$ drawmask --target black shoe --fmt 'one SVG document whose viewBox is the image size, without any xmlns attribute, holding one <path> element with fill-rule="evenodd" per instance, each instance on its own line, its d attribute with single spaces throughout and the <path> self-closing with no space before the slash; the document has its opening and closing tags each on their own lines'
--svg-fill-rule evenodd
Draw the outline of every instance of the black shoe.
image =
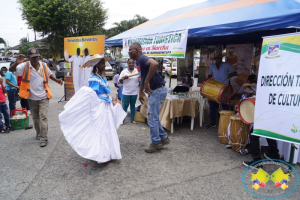
<svg viewBox="0 0 300 200">
<path fill-rule="evenodd" d="M 211 121 L 210 124 L 207 125 L 206 128 L 211 128 L 216 127 L 216 122 L 215 121 Z"/>
<path fill-rule="evenodd" d="M 7 132 L 14 131 L 14 128 L 10 127 L 6 127 L 6 130 L 9 131 Z"/>
<path fill-rule="evenodd" d="M 264 152 L 264 157 L 271 160 L 274 159 L 280 159 L 280 158 L 279 154 L 275 155 L 269 154 L 271 153 L 266 152 L 265 154 Z"/>
<path fill-rule="evenodd" d="M 40 134 L 38 132 L 36 135 L 36 140 L 40 140 Z"/>
<path fill-rule="evenodd" d="M 47 146 L 48 142 L 47 140 L 44 140 L 40 142 L 40 147 L 44 147 Z"/>
<path fill-rule="evenodd" d="M 263 166 L 262 165 L 254 166 L 260 163 L 259 162 L 255 161 L 244 161 L 243 164 L 244 166 L 248 167 L 248 166 L 253 164 L 253 163 L 257 162 L 257 163 L 250 167 L 257 168 L 255 169 L 263 168 Z"/>
</svg>

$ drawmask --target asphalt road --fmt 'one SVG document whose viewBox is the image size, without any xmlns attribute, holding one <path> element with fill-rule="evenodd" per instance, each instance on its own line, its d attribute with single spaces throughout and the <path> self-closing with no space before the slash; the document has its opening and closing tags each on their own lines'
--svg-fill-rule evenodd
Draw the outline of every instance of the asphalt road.
<svg viewBox="0 0 300 200">
<path fill-rule="evenodd" d="M 35 129 L 25 130 L 17 130 L 10 133 L 0 135 L 0 200 L 21 199 L 49 199 L 53 200 L 66 199 L 93 199 L 97 200 L 118 199 L 202 199 L 224 199 L 228 200 L 259 199 L 247 192 L 243 186 L 241 179 L 245 167 L 241 167 L 243 160 L 251 160 L 250 155 L 241 155 L 219 143 L 217 135 L 217 128 L 208 129 L 199 127 L 199 119 L 195 118 L 195 129 L 191 131 L 189 121 L 179 124 L 175 124 L 175 133 L 169 135 L 171 143 L 159 152 L 151 154 L 144 153 L 144 148 L 150 144 L 149 127 L 145 122 L 136 124 L 126 123 L 118 129 L 118 133 L 121 145 L 122 159 L 104 164 L 100 164 L 80 157 L 66 141 L 60 129 L 58 114 L 63 111 L 64 102 L 57 103 L 64 96 L 63 87 L 53 82 L 50 82 L 53 97 L 50 102 L 48 117 L 49 121 L 49 145 L 44 148 L 39 148 L 39 141 L 35 140 Z M 299 187 L 285 199 L 300 199 Z M 109 80 L 113 96 L 117 93 Z M 172 86 L 176 86 L 176 79 L 172 78 Z M 208 123 L 208 116 L 206 115 L 204 126 Z M 300 168 L 297 164 L 296 168 L 300 173 Z M 125 120 L 129 123 L 129 117 Z M 33 124 L 31 119 L 29 124 Z"/>
</svg>

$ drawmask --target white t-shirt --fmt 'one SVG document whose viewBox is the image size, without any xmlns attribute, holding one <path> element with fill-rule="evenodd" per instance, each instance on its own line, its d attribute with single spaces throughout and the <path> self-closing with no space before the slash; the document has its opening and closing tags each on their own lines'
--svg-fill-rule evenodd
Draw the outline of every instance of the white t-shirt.
<svg viewBox="0 0 300 200">
<path fill-rule="evenodd" d="M 119 82 L 119 76 L 121 75 L 117 74 L 116 74 L 113 79 L 113 83 L 115 84 L 116 83 L 119 87 L 122 86 L 124 85 Z"/>
<path fill-rule="evenodd" d="M 139 76 L 132 76 L 134 77 L 129 77 L 129 78 L 124 80 L 123 83 L 123 90 L 122 94 L 125 95 L 137 95 L 139 92 Z M 127 74 L 127 76 L 131 74 L 135 74 L 139 72 L 138 71 L 137 69 L 134 69 L 132 73 L 129 72 L 128 68 L 122 71 L 119 77 L 119 81 L 123 76 L 124 78 Z"/>
<path fill-rule="evenodd" d="M 43 84 L 44 78 L 40 75 L 43 75 L 42 71 L 42 64 L 40 61 L 40 67 L 38 72 L 34 69 L 32 65 L 30 63 L 30 93 L 28 99 L 33 100 L 42 100 L 47 98 L 47 97 L 45 90 L 44 83 Z M 23 76 L 24 71 L 25 67 L 25 63 L 22 63 L 18 65 L 16 71 L 16 76 Z M 48 76 L 52 75 L 52 73 L 48 67 Z"/>
</svg>

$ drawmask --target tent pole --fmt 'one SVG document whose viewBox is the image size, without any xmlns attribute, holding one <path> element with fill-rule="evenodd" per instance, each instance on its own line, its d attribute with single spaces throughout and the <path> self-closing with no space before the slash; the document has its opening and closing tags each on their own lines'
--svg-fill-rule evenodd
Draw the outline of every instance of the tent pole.
<svg viewBox="0 0 300 200">
<path fill-rule="evenodd" d="M 292 143 L 291 146 L 290 154 L 289 163 L 290 165 L 294 165 L 293 164 L 294 157 L 295 149 L 299 149 L 298 148 L 296 145 Z"/>
<path fill-rule="evenodd" d="M 172 70 L 173 62 L 173 58 L 171 58 L 171 67 L 170 72 L 169 76 L 170 74 L 169 86 L 171 89 L 171 84 Z"/>
</svg>

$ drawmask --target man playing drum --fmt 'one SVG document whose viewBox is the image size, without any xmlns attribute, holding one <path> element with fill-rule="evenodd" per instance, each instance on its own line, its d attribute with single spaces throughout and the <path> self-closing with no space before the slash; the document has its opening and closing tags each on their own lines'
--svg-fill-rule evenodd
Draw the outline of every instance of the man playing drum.
<svg viewBox="0 0 300 200">
<path fill-rule="evenodd" d="M 229 79 L 232 77 L 237 75 L 237 73 L 233 67 L 228 63 L 222 62 L 222 58 L 223 56 L 221 51 L 217 51 L 214 56 L 215 64 L 211 64 L 208 78 L 212 78 L 212 75 L 214 75 L 214 79 L 217 81 L 227 84 L 229 84 Z M 210 101 L 210 120 L 211 118 L 210 124 L 207 125 L 207 128 L 216 127 L 216 112 L 219 106 L 219 104 L 213 101 Z M 229 110 L 229 105 L 227 104 L 223 105 L 222 106 L 223 110 Z"/>
</svg>

